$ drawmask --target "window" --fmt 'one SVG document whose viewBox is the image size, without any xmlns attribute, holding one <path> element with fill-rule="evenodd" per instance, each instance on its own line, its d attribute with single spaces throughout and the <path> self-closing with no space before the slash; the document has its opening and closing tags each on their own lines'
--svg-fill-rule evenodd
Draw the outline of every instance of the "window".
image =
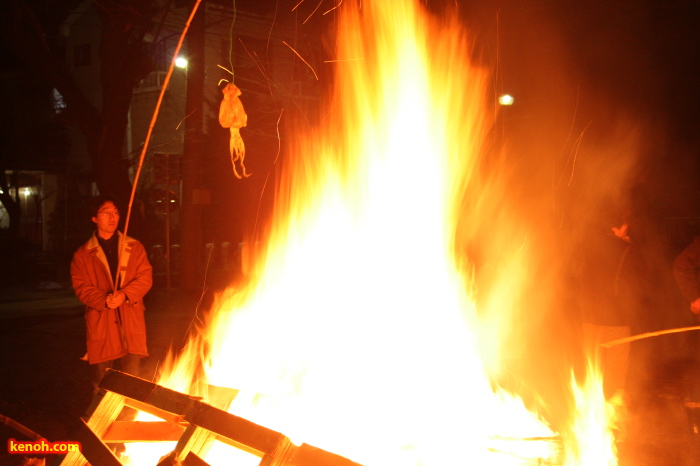
<svg viewBox="0 0 700 466">
<path fill-rule="evenodd" d="M 58 114 L 62 112 L 66 107 L 63 97 L 58 90 L 54 88 L 52 92 L 52 102 L 53 110 Z"/>
</svg>

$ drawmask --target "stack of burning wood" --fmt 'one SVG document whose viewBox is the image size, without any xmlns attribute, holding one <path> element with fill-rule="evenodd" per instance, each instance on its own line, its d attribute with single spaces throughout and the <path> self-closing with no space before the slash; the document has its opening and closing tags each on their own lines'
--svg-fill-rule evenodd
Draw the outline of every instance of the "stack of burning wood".
<svg viewBox="0 0 700 466">
<path fill-rule="evenodd" d="M 154 383 L 117 371 L 109 371 L 100 385 L 100 390 L 86 416 L 87 420 L 79 419 L 69 433 L 70 440 L 80 442 L 82 452 L 71 452 L 61 461 L 61 466 L 122 466 L 123 464 L 115 454 L 115 445 L 137 442 L 177 442 L 175 448 L 158 462 L 158 466 L 207 466 L 205 459 L 207 453 L 216 440 L 259 457 L 261 466 L 359 466 L 343 457 L 306 444 L 297 446 L 282 434 L 229 413 L 213 404 L 228 405 L 236 392 L 229 389 L 219 389 L 208 404 L 198 398 L 165 388 Z M 123 420 L 125 410 L 137 410 L 156 416 L 161 421 L 149 422 L 133 420 Z"/>
</svg>

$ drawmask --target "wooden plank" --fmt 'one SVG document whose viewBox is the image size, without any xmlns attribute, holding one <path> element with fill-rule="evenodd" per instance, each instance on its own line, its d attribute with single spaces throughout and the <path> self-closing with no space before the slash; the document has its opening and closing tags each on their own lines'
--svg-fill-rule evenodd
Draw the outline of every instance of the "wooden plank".
<svg viewBox="0 0 700 466">
<path fill-rule="evenodd" d="M 202 428 L 194 426 L 190 433 L 185 433 L 180 439 L 174 451 L 178 459 L 186 458 L 185 455 L 196 454 L 198 459 L 205 457 L 212 445 L 218 436 L 214 433 Z M 207 394 L 208 398 L 207 403 L 216 407 L 226 410 L 239 391 L 225 387 L 209 385 Z"/>
<path fill-rule="evenodd" d="M 295 466 L 362 466 L 358 463 L 356 463 L 344 457 L 307 444 L 302 444 L 296 451 L 294 456 L 291 460 L 291 464 Z"/>
<path fill-rule="evenodd" d="M 211 465 L 198 456 L 191 452 L 182 461 L 169 457 L 162 460 L 157 466 L 209 466 Z"/>
<path fill-rule="evenodd" d="M 214 433 L 195 425 L 190 424 L 180 438 L 174 450 L 174 453 L 178 459 L 184 459 L 191 451 L 201 457 L 205 457 L 215 439 L 215 435 Z"/>
<path fill-rule="evenodd" d="M 101 390 L 94 398 L 86 413 L 89 418 L 87 425 L 88 429 L 98 438 L 102 436 L 112 423 L 117 418 L 124 407 L 125 401 L 123 396 L 107 391 Z M 88 463 L 84 455 L 79 452 L 70 452 L 64 458 L 60 464 L 63 466 L 84 466 Z M 77 440 L 70 438 L 69 436 L 69 440 Z M 84 423 L 81 418 L 80 422 Z"/>
<path fill-rule="evenodd" d="M 125 405 L 140 411 L 150 414 L 163 420 L 174 423 L 179 424 L 183 422 L 183 417 L 180 415 L 174 414 L 155 407 L 147 403 L 146 403 L 128 398 L 125 398 Z"/>
<path fill-rule="evenodd" d="M 159 462 L 157 466 L 211 466 L 194 453 L 190 452 L 182 461 L 178 460 L 174 455 L 170 455 Z"/>
<path fill-rule="evenodd" d="M 107 390 L 135 399 L 144 401 L 150 393 L 157 385 L 154 383 L 138 377 L 112 369 L 107 369 L 106 373 L 98 386 L 102 389 Z"/>
<path fill-rule="evenodd" d="M 124 397 L 118 394 L 110 392 L 102 392 L 97 395 L 100 401 L 95 409 L 90 416 L 87 424 L 94 433 L 100 438 L 109 427 L 113 421 L 115 421 L 125 406 L 125 401 Z"/>
<path fill-rule="evenodd" d="M 157 464 L 157 466 L 182 466 L 182 462 L 177 459 L 175 455 L 174 456 L 171 451 L 171 453 L 164 457 L 160 459 L 160 460 Z"/>
<path fill-rule="evenodd" d="M 250 421 L 204 403 L 196 401 L 184 417 L 186 421 L 247 446 L 264 454 L 272 454 L 285 437 L 280 433 L 256 424 Z"/>
<path fill-rule="evenodd" d="M 194 453 L 190 452 L 185 458 L 182 462 L 182 466 L 211 466 L 207 463 Z"/>
<path fill-rule="evenodd" d="M 81 452 L 71 451 L 63 458 L 59 464 L 59 466 L 87 466 L 87 461 Z"/>
<path fill-rule="evenodd" d="M 149 442 L 178 441 L 186 429 L 186 425 L 178 424 L 165 421 L 123 421 L 115 420 L 102 437 L 103 442 L 108 443 Z"/>
<path fill-rule="evenodd" d="M 238 449 L 257 457 L 262 458 L 265 454 L 249 446 L 239 443 L 228 437 L 223 436 L 219 435 L 216 435 L 216 440 L 220 442 Z"/>
<path fill-rule="evenodd" d="M 205 463 L 201 458 L 205 458 L 211 447 L 217 438 L 216 434 L 200 427 L 191 425 L 191 432 L 183 435 L 177 445 L 174 451 L 178 459 L 185 458 L 183 462 L 190 458 L 190 462 L 196 463 L 198 462 Z M 237 395 L 239 391 L 226 387 L 208 385 L 207 396 L 207 403 L 220 409 L 227 410 L 233 400 Z"/>
<path fill-rule="evenodd" d="M 188 395 L 172 390 L 166 388 L 149 381 L 124 373 L 108 369 L 107 373 L 100 384 L 100 388 L 114 392 L 137 401 L 144 402 L 164 411 L 180 415 L 182 415 L 190 410 L 192 405 L 197 399 Z"/>
<path fill-rule="evenodd" d="M 152 415 L 169 422 L 182 423 L 182 415 L 170 412 L 157 408 L 151 404 L 131 398 L 125 397 L 125 405 Z M 231 403 L 238 393 L 238 390 L 228 388 L 209 385 L 209 389 L 207 403 L 221 409 L 227 410 Z M 197 400 L 200 398 L 190 397 Z"/>
<path fill-rule="evenodd" d="M 211 465 L 198 456 L 191 452 L 188 453 L 184 460 L 177 459 L 177 456 L 174 452 L 159 461 L 158 466 L 209 466 Z"/>
<path fill-rule="evenodd" d="M 122 466 L 122 464 L 112 451 L 81 418 L 69 429 L 68 436 L 69 440 L 81 442 L 81 453 L 85 460 L 92 465 L 107 466 Z M 71 464 L 64 461 L 61 465 Z"/>
<path fill-rule="evenodd" d="M 260 466 L 284 466 L 290 464 L 290 461 L 295 455 L 297 448 L 288 437 L 285 437 L 277 446 L 274 452 L 265 455 L 259 465 Z"/>
</svg>

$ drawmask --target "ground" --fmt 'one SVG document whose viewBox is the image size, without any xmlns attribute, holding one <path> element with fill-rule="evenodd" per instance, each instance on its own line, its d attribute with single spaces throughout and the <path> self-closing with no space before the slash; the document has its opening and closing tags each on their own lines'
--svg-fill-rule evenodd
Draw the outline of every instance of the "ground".
<svg viewBox="0 0 700 466">
<path fill-rule="evenodd" d="M 84 350 L 84 325 L 82 309 L 66 284 L 60 288 L 48 289 L 25 288 L 0 289 L 0 374 L 0 415 L 9 417 L 53 441 L 66 439 L 67 424 L 82 415 L 92 400 L 87 364 L 80 360 Z M 668 340 L 660 339 L 648 344 L 644 353 L 657 355 L 645 361 L 643 370 L 634 368 L 626 436 L 619 444 L 619 464 L 623 466 L 668 465 L 686 466 L 700 464 L 699 442 L 692 435 L 683 401 L 686 395 L 688 360 L 670 356 L 663 349 Z M 182 344 L 196 312 L 202 312 L 207 300 L 200 294 L 190 294 L 161 286 L 153 289 L 146 299 L 149 335 L 150 357 L 143 361 L 143 378 L 151 378 L 169 349 Z M 21 456 L 8 454 L 5 447 L 8 438 L 27 439 L 15 430 L 0 423 L 0 466 L 20 464 Z"/>
<path fill-rule="evenodd" d="M 0 352 L 3 356 L 0 361 L 0 414 L 11 418 L 52 441 L 66 439 L 67 421 L 80 417 L 92 401 L 92 390 L 87 363 L 80 360 L 85 350 L 85 327 L 82 308 L 67 285 L 59 289 L 46 290 L 26 289 L 2 290 L 0 304 Z M 201 309 L 200 296 L 163 288 L 154 288 L 146 298 L 150 356 L 143 360 L 142 371 L 143 378 L 151 378 L 171 347 L 178 348 L 183 342 L 196 311 Z M 0 466 L 19 464 L 19 456 L 7 454 L 6 443 L 8 438 L 25 439 L 14 430 L 0 424 Z"/>
</svg>

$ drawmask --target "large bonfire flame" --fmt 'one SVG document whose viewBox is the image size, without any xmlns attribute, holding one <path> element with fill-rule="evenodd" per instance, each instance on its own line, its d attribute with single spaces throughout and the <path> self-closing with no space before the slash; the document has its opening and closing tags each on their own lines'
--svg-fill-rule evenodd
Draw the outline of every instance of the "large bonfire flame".
<svg viewBox="0 0 700 466">
<path fill-rule="evenodd" d="M 497 373 L 508 343 L 513 307 L 530 279 L 526 272 L 531 250 L 524 224 L 517 238 L 497 228 L 477 235 L 479 224 L 515 225 L 519 216 L 507 197 L 496 162 L 484 168 L 496 114 L 487 71 L 470 63 L 470 44 L 458 23 L 436 21 L 413 2 L 364 1 L 361 7 L 344 5 L 338 38 L 335 92 L 327 125 L 306 136 L 294 150 L 278 191 L 277 209 L 265 251 L 254 261 L 249 285 L 220 295 L 197 345 L 192 341 L 190 349 L 206 347 L 205 379 L 191 372 L 192 355 L 184 355 L 159 383 L 190 394 L 200 393 L 191 380 L 240 390 L 229 411 L 289 436 L 294 442 L 306 442 L 366 465 L 523 464 L 616 464 L 599 378 L 590 376 L 584 388 L 572 382 L 577 415 L 565 432 L 557 433 L 521 398 L 498 388 L 490 375 Z M 478 270 L 464 252 L 477 237 L 480 256 L 491 262 L 486 290 L 477 289 Z"/>
</svg>

